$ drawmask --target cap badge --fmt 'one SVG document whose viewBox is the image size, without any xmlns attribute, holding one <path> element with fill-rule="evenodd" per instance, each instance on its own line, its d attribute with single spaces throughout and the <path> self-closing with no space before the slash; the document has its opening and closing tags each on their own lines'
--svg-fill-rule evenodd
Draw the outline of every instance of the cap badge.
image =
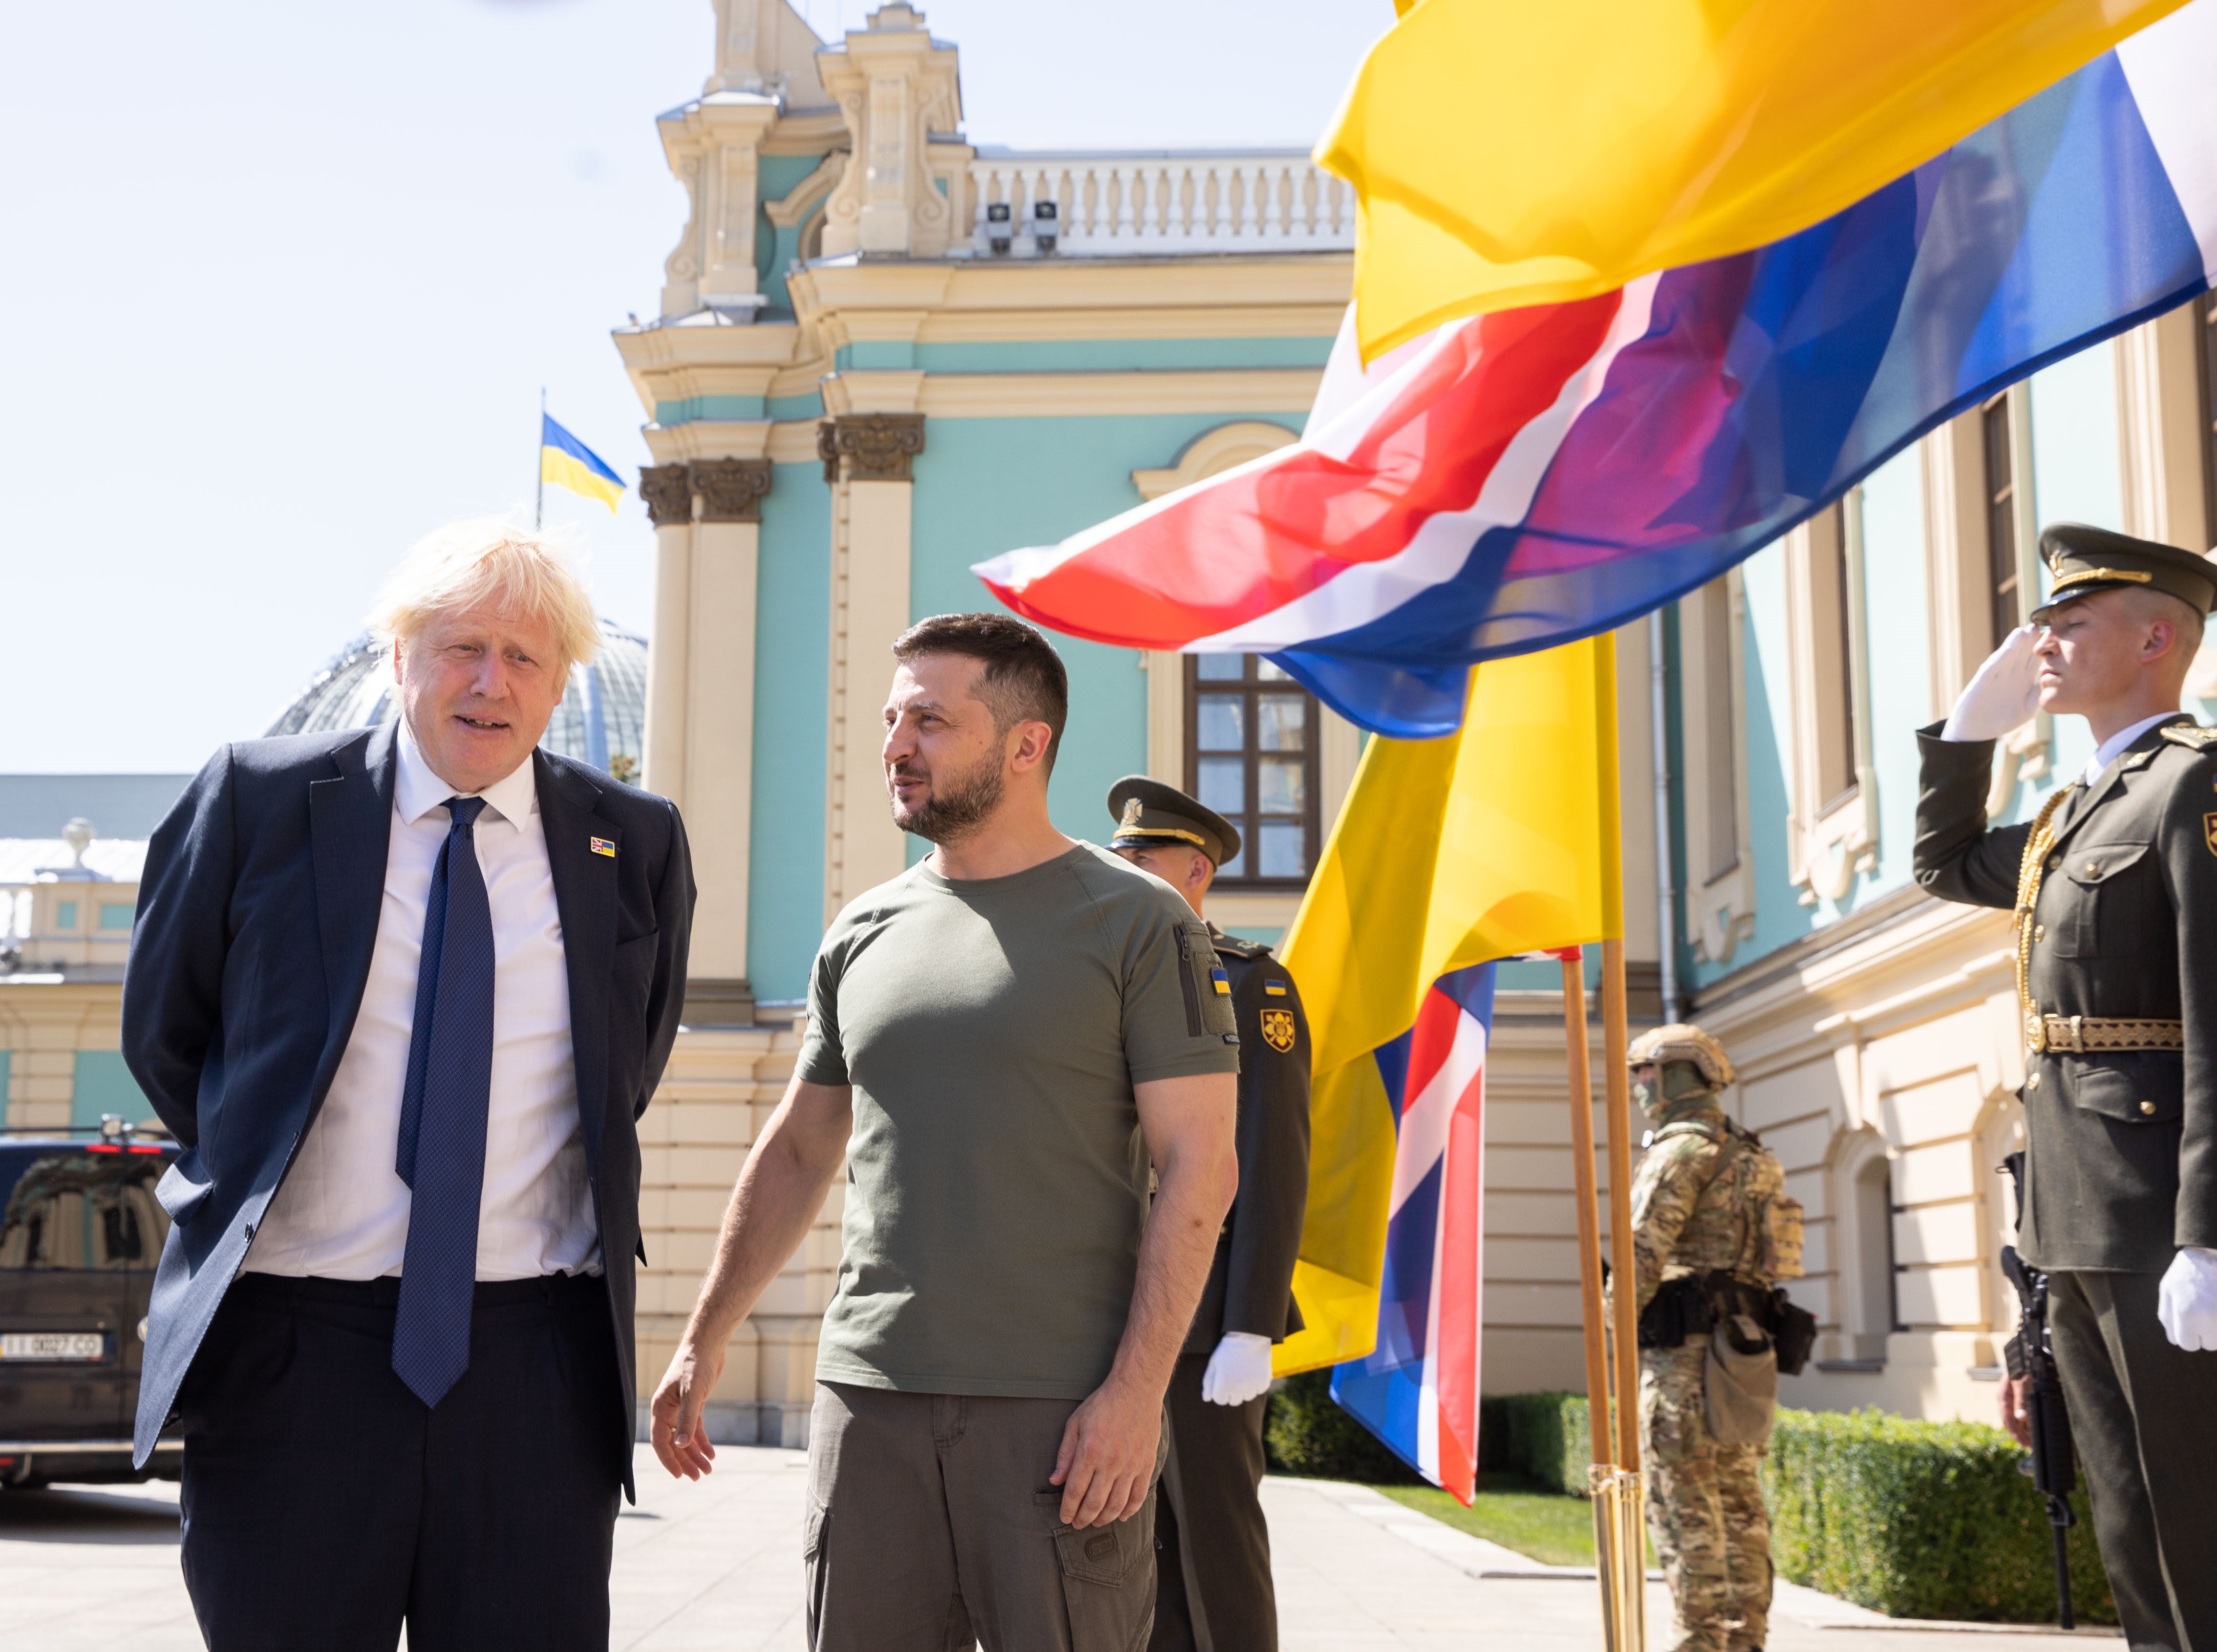
<svg viewBox="0 0 2217 1652">
<path fill-rule="evenodd" d="M 1128 799 L 1124 806 L 1120 822 L 1120 828 L 1127 830 L 1136 829 L 1140 826 L 1143 814 L 1143 805 L 1140 799 L 1134 797 Z"/>
<path fill-rule="evenodd" d="M 1265 1043 L 1280 1053 L 1290 1052 L 1296 1040 L 1296 1026 L 1294 1016 L 1289 1010 L 1277 1007 L 1266 1007 L 1260 1013 L 1260 1030 Z"/>
</svg>

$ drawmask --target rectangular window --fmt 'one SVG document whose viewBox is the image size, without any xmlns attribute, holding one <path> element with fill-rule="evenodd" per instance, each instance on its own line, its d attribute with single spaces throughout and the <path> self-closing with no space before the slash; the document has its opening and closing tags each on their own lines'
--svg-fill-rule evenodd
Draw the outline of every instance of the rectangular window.
<svg viewBox="0 0 2217 1652">
<path fill-rule="evenodd" d="M 63 932 L 75 932 L 77 927 L 77 903 L 74 900 L 57 901 L 55 908 L 55 922 L 57 930 Z"/>
<path fill-rule="evenodd" d="M 1732 693 L 1731 647 L 1732 606 L 1728 580 L 1720 578 L 1703 587 L 1695 598 L 1701 603 L 1705 701 L 1701 709 L 1705 739 L 1704 762 L 1707 798 L 1708 877 L 1713 881 L 1738 864 L 1737 800 Z"/>
<path fill-rule="evenodd" d="M 2018 588 L 2019 572 L 2016 526 L 2015 445 L 2010 399 L 2006 391 L 1991 399 L 1981 409 L 1986 529 L 1989 651 L 2023 622 Z"/>
<path fill-rule="evenodd" d="M 135 916 L 135 904 L 129 902 L 104 902 L 98 903 L 97 928 L 105 931 L 129 931 L 133 925 Z"/>
<path fill-rule="evenodd" d="M 1837 504 L 1810 521 L 1809 591 L 1814 609 L 1812 626 L 1817 782 L 1819 814 L 1827 814 L 1853 795 L 1858 783 L 1853 622 L 1857 604 L 1851 602 L 1849 584 L 1851 576 L 1843 506 Z"/>
<path fill-rule="evenodd" d="M 1299 887 L 1307 880 L 1319 847 L 1318 704 L 1294 680 L 1259 656 L 1238 654 L 1186 655 L 1186 790 L 1240 830 L 1243 852 L 1218 869 L 1217 888 Z"/>
</svg>

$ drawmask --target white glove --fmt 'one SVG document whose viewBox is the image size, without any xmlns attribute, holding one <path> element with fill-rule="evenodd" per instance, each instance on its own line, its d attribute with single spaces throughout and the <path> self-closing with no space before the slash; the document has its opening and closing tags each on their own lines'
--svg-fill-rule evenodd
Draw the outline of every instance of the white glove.
<svg viewBox="0 0 2217 1652">
<path fill-rule="evenodd" d="M 1942 731 L 1943 740 L 1969 742 L 1993 739 L 2025 722 L 2038 708 L 2038 660 L 2034 650 L 2039 628 L 2027 624 L 2015 629 L 1981 665 L 1958 698 Z"/>
<path fill-rule="evenodd" d="M 2217 1249 L 2193 1247 L 2181 1248 L 2159 1284 L 2158 1319 L 2170 1341 L 2184 1351 L 2217 1351 Z"/>
<path fill-rule="evenodd" d="M 1207 1402 L 1232 1407 L 1245 1403 L 1267 1392 L 1272 1380 L 1271 1341 L 1257 1334 L 1232 1332 L 1225 1333 L 1206 1367 L 1202 1381 L 1202 1397 Z"/>
</svg>

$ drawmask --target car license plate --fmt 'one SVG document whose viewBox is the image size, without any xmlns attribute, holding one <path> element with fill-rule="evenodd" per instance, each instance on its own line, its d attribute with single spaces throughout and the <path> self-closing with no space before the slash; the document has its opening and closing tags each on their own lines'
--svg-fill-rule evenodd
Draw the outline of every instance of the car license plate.
<svg viewBox="0 0 2217 1652">
<path fill-rule="evenodd" d="M 0 1361 L 97 1361 L 104 1358 L 106 1340 L 103 1333 L 35 1332 L 0 1333 Z"/>
</svg>

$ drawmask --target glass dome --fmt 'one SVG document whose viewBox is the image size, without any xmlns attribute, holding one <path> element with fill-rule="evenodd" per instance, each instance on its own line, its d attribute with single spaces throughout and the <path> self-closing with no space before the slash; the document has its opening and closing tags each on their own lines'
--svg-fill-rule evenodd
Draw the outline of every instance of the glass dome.
<svg viewBox="0 0 2217 1652">
<path fill-rule="evenodd" d="M 642 758 L 648 644 L 604 618 L 599 621 L 602 651 L 590 665 L 573 666 L 568 691 L 557 708 L 540 744 L 548 751 L 579 760 L 628 783 L 637 783 Z M 384 647 L 366 634 L 358 636 L 323 667 L 267 733 L 272 736 L 371 726 L 398 718 Z"/>
</svg>

